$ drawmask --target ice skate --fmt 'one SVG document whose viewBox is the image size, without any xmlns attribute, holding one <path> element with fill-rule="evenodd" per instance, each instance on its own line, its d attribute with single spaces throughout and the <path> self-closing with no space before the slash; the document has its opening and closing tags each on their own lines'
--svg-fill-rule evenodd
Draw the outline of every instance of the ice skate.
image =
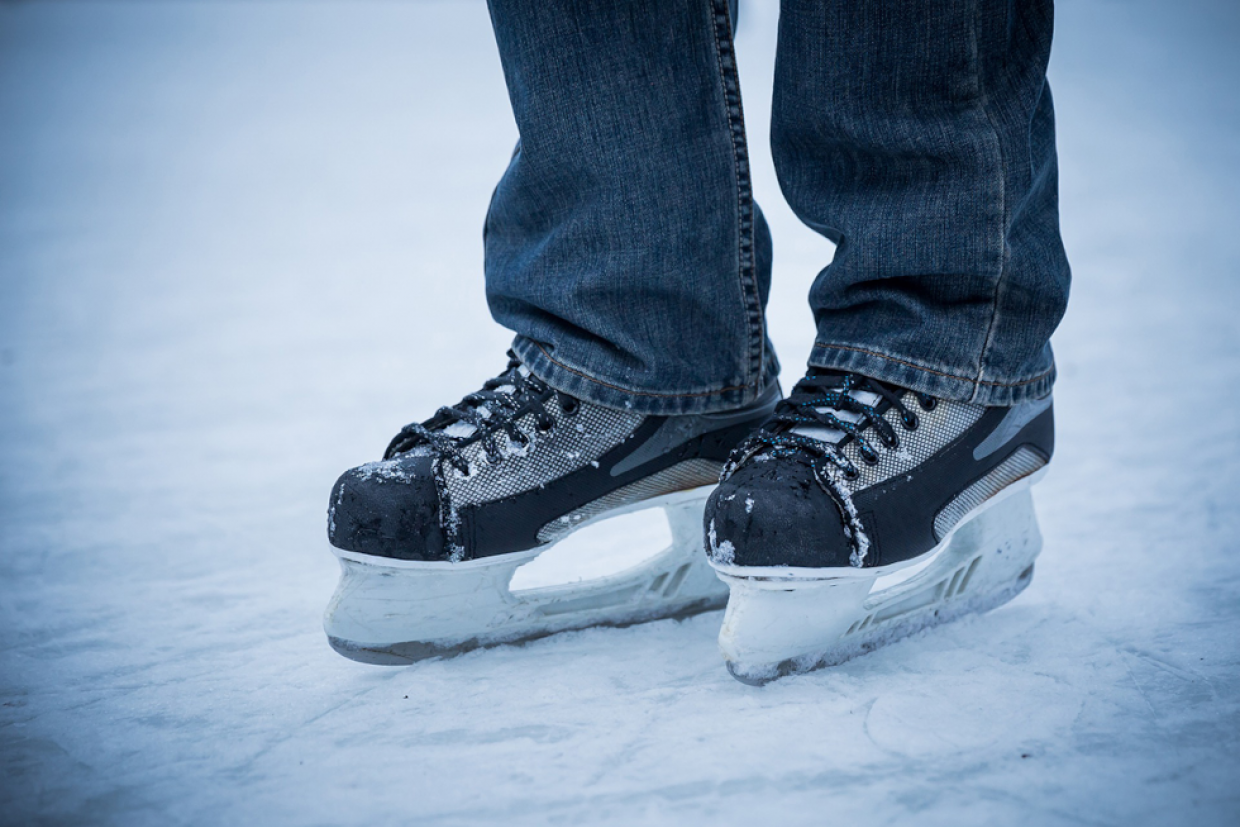
<svg viewBox="0 0 1240 827">
<path fill-rule="evenodd" d="M 709 568 L 702 547 L 701 522 L 704 504 L 730 451 L 771 413 L 780 395 L 776 386 L 747 409 L 716 414 L 664 417 L 602 407 L 548 388 L 511 355 L 507 370 L 455 406 L 443 408 L 427 422 L 406 426 L 391 442 L 383 460 L 346 471 L 332 489 L 328 535 L 342 566 L 341 579 L 325 613 L 325 628 L 331 645 L 344 656 L 369 663 L 398 664 L 595 625 L 622 625 L 722 608 L 728 591 Z M 513 573 L 579 528 L 620 513 L 661 507 L 667 515 L 673 543 L 661 553 L 624 571 L 578 583 L 526 589 L 512 588 Z"/>
<path fill-rule="evenodd" d="M 1053 416 L 1050 398 L 1004 408 L 944 401 L 852 374 L 814 369 L 779 406 L 771 420 L 736 450 L 704 516 L 710 563 L 731 591 L 718 643 L 732 675 L 745 683 L 760 684 L 781 676 L 833 665 L 913 633 L 969 613 L 989 610 L 1011 599 L 1028 585 L 1041 544 L 1029 489 L 1042 475 L 1053 451 Z"/>
</svg>

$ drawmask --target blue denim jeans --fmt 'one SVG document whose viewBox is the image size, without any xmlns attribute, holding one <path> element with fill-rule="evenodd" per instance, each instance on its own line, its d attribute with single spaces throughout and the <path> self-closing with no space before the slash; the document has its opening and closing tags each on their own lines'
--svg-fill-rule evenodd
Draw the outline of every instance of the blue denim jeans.
<svg viewBox="0 0 1240 827">
<path fill-rule="evenodd" d="M 753 192 L 727 0 L 490 0 L 491 15 L 521 140 L 490 204 L 485 230 L 487 296 L 494 319 L 517 333 L 514 348 L 534 373 L 554 387 L 601 404 L 660 415 L 721 410 L 750 403 L 779 373 L 763 319 L 771 278 L 772 241 Z M 802 221 L 838 244 L 834 260 L 817 275 L 810 297 L 818 334 L 809 364 L 857 372 L 943 398 L 1003 406 L 1048 394 L 1055 374 L 1049 339 L 1066 307 L 1070 271 L 1059 235 L 1053 109 L 1045 75 L 1053 25 L 1052 0 L 903 0 L 893 3 L 846 0 L 782 1 L 771 132 L 774 161 L 784 195 Z"/>
</svg>

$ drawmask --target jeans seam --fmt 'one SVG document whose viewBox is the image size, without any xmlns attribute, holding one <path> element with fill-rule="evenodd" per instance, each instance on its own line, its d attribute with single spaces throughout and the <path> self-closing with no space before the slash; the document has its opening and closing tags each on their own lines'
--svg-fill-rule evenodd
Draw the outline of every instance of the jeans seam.
<svg viewBox="0 0 1240 827">
<path fill-rule="evenodd" d="M 975 387 L 974 400 L 981 385 L 1001 385 L 1005 383 L 986 382 L 982 378 L 985 372 L 986 360 L 992 346 L 999 316 L 999 301 L 1004 285 L 1005 267 L 1006 229 L 1008 221 L 1008 209 L 1003 146 L 991 110 L 981 68 L 979 21 L 981 11 L 975 1 L 973 19 L 973 41 L 975 68 L 977 75 L 977 85 L 982 111 L 989 126 L 995 154 L 998 160 L 999 185 L 998 264 L 995 287 L 992 294 L 990 317 L 979 355 L 977 374 L 973 380 Z"/>
<path fill-rule="evenodd" d="M 663 393 L 640 391 L 607 382 L 556 360 L 540 343 L 530 341 L 550 363 L 584 380 L 630 395 L 637 396 L 672 399 L 705 397 L 733 391 L 744 390 L 751 388 L 752 384 L 724 387 L 707 391 L 688 393 Z"/>
<path fill-rule="evenodd" d="M 731 19 L 726 0 L 710 0 L 717 63 L 732 150 L 736 184 L 737 216 L 738 273 L 747 326 L 750 338 L 744 377 L 746 381 L 742 388 L 756 387 L 760 382 L 764 361 L 765 335 L 763 314 L 757 288 L 755 272 L 753 198 L 743 114 L 732 34 Z"/>
<path fill-rule="evenodd" d="M 947 378 L 976 385 L 983 385 L 1001 387 L 1017 387 L 1035 383 L 1044 379 L 1054 371 L 1053 367 L 1031 378 L 1014 382 L 1003 382 L 990 380 L 972 379 L 967 376 L 962 376 L 935 369 L 883 353 L 854 346 L 816 341 L 813 347 L 818 348 L 843 350 L 856 352 L 893 362 L 911 368 Z"/>
</svg>

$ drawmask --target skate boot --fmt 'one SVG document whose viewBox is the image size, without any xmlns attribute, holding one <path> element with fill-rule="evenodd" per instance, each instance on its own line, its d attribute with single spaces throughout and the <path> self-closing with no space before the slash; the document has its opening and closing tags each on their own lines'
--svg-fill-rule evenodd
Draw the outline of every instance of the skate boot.
<svg viewBox="0 0 1240 827">
<path fill-rule="evenodd" d="M 702 508 L 730 451 L 772 412 L 780 396 L 776 385 L 751 407 L 727 413 L 665 417 L 605 408 L 553 390 L 533 376 L 510 352 L 508 369 L 455 406 L 442 408 L 427 422 L 406 426 L 392 441 L 382 459 L 343 473 L 331 493 L 328 536 L 342 567 L 342 576 L 326 611 L 325 628 L 331 645 L 344 656 L 367 663 L 398 664 L 595 625 L 622 625 L 722 608 L 728 591 L 706 564 L 701 537 Z M 663 507 L 671 529 L 672 546 L 642 564 L 585 582 L 526 589 L 509 588 L 514 572 L 577 529 L 623 512 Z"/>
<path fill-rule="evenodd" d="M 781 676 L 836 664 L 927 627 L 1002 605 L 1028 586 L 1041 544 L 1029 489 L 1043 474 L 1053 451 L 1053 416 L 1050 398 L 1008 407 L 990 407 L 939 400 L 854 374 L 813 369 L 777 408 L 773 418 L 737 448 L 708 503 L 704 519 L 710 563 L 731 591 L 719 642 L 730 672 L 742 682 L 760 684 Z"/>
</svg>

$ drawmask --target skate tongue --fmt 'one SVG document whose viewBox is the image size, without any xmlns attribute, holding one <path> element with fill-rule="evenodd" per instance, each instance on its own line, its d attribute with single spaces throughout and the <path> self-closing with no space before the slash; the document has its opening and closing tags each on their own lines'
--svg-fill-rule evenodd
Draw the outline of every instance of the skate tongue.
<svg viewBox="0 0 1240 827">
<path fill-rule="evenodd" d="M 837 444 L 848 435 L 844 431 L 823 426 L 810 426 L 805 425 L 792 428 L 793 433 L 833 445 Z M 817 407 L 813 410 L 823 414 L 831 413 L 841 420 L 854 423 L 864 420 L 862 414 L 850 411 L 842 411 L 828 407 Z M 881 398 L 878 394 L 864 390 L 854 389 L 847 392 L 847 395 L 865 405 L 874 406 Z"/>
</svg>

